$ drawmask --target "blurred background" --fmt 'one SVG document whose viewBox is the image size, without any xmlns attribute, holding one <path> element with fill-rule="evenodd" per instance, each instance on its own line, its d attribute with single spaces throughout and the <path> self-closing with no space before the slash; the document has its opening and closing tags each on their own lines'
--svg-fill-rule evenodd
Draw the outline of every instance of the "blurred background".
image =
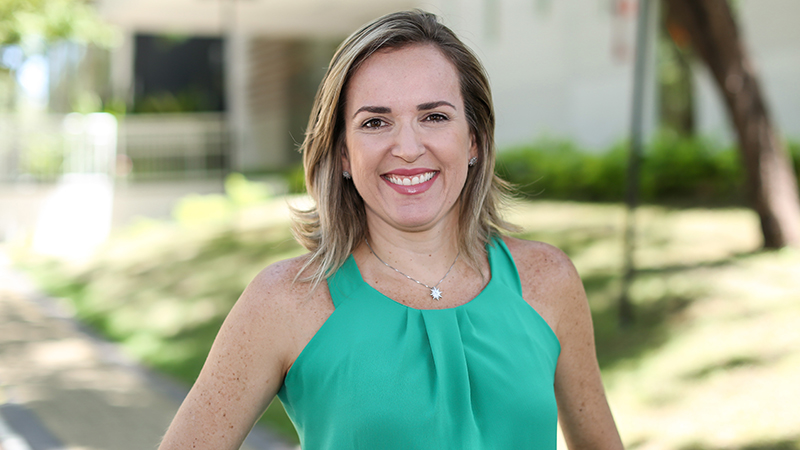
<svg viewBox="0 0 800 450">
<path fill-rule="evenodd" d="M 201 366 L 221 322 L 248 281 L 268 263 L 303 253 L 289 233 L 288 205 L 305 202 L 299 148 L 316 90 L 337 45 L 359 26 L 385 13 L 417 7 L 436 13 L 480 56 L 491 79 L 497 117 L 498 173 L 518 186 L 519 195 L 507 216 L 525 229 L 520 236 L 556 244 L 572 257 L 585 282 L 595 320 L 598 354 L 611 405 L 628 449 L 800 449 L 800 301 L 800 218 L 796 177 L 800 155 L 800 3 L 792 0 L 570 0 L 380 0 L 0 0 L 0 431 L 0 449 L 153 449 Z M 248 448 L 293 448 L 297 439 L 278 402 L 273 403 L 247 443 Z"/>
</svg>

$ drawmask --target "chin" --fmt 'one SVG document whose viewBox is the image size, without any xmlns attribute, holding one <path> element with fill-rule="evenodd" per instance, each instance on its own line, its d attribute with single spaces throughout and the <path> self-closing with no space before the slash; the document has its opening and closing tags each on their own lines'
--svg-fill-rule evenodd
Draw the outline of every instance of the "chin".
<svg viewBox="0 0 800 450">
<path fill-rule="evenodd" d="M 437 212 L 417 212 L 413 213 L 405 212 L 406 213 L 400 212 L 394 216 L 395 218 L 394 222 L 398 228 L 405 230 L 418 231 L 423 231 L 431 228 L 437 224 L 447 220 L 447 216 L 438 214 L 438 210 Z"/>
</svg>

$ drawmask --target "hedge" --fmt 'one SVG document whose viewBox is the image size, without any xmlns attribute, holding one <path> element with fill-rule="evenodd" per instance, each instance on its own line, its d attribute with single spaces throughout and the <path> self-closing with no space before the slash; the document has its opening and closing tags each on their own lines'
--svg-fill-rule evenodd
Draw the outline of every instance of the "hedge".
<svg viewBox="0 0 800 450">
<path fill-rule="evenodd" d="M 542 139 L 533 144 L 500 151 L 497 160 L 497 174 L 514 184 L 520 195 L 530 198 L 602 202 L 618 202 L 624 199 L 628 158 L 628 144 L 620 143 L 605 151 L 593 152 L 582 150 L 568 140 Z M 640 200 L 649 203 L 734 204 L 746 204 L 745 173 L 737 148 L 731 146 L 724 146 L 708 139 L 697 137 L 681 137 L 665 133 L 657 136 L 647 147 L 643 156 L 640 175 Z M 800 172 L 800 142 L 790 142 L 787 147 L 792 156 L 796 174 Z"/>
</svg>

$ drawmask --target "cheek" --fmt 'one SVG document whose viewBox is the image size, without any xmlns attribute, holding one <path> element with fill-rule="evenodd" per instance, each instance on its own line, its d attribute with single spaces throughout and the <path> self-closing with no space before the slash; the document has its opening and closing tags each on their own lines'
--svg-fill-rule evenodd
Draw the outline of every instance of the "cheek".
<svg viewBox="0 0 800 450">
<path fill-rule="evenodd" d="M 374 170 L 376 166 L 380 163 L 381 158 L 386 157 L 387 153 L 385 150 L 390 146 L 386 138 L 379 136 L 361 135 L 355 134 L 347 138 L 348 159 L 355 170 Z"/>
<path fill-rule="evenodd" d="M 454 157 L 463 158 L 474 153 L 475 148 L 474 141 L 469 134 L 468 135 L 460 131 L 450 134 L 442 143 L 447 145 L 451 149 L 450 152 Z"/>
<path fill-rule="evenodd" d="M 350 133 L 346 133 L 344 137 L 344 149 L 343 158 L 345 162 L 346 167 L 349 166 L 352 172 L 357 167 L 359 163 L 360 153 L 360 148 L 358 140 Z"/>
<path fill-rule="evenodd" d="M 366 151 L 365 147 L 359 146 L 356 142 L 354 147 L 349 148 L 349 164 L 351 169 L 351 173 L 356 174 L 361 174 L 362 176 L 357 178 L 362 178 L 376 171 L 379 161 L 377 161 L 376 155 L 372 152 Z"/>
</svg>

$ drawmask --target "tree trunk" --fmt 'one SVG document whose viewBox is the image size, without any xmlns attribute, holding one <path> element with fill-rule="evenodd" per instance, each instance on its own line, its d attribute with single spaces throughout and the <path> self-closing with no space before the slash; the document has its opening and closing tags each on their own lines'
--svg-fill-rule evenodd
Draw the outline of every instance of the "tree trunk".
<svg viewBox="0 0 800 450">
<path fill-rule="evenodd" d="M 738 136 L 739 146 L 746 169 L 752 205 L 760 218 L 765 248 L 778 248 L 786 246 L 800 247 L 800 201 L 798 197 L 797 179 L 784 145 L 779 138 L 771 122 L 755 71 L 744 47 L 728 1 L 724 0 L 666 0 L 668 20 L 672 26 L 680 26 L 688 33 L 692 46 L 708 66 L 723 95 L 729 115 Z"/>
</svg>

